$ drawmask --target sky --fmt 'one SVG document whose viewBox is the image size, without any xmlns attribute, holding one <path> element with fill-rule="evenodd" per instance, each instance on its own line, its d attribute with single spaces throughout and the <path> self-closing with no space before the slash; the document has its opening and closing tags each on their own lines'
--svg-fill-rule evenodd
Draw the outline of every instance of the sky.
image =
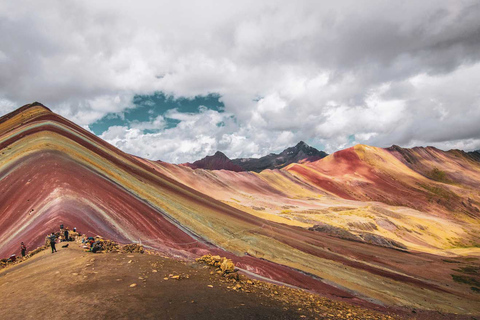
<svg viewBox="0 0 480 320">
<path fill-rule="evenodd" d="M 329 153 L 361 143 L 381 147 L 396 145 L 407 147 L 432 145 L 445 150 L 456 148 L 469 151 L 480 149 L 480 1 L 270 1 L 20 1 L 0 1 L 0 115 L 26 104 L 38 101 L 125 151 L 146 158 L 177 163 L 194 161 L 219 150 L 231 158 L 261 156 L 282 150 L 302 140 Z"/>
</svg>

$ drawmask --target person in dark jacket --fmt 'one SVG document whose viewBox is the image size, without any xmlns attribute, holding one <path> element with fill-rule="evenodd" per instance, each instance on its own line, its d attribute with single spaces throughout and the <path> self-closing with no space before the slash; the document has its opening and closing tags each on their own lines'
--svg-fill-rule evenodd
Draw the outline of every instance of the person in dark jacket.
<svg viewBox="0 0 480 320">
<path fill-rule="evenodd" d="M 50 237 L 50 244 L 52 251 L 52 253 L 57 252 L 55 245 L 56 244 L 55 240 L 56 242 L 56 235 L 52 232 L 51 236 Z"/>
<path fill-rule="evenodd" d="M 24 242 L 21 242 L 21 251 L 22 257 L 25 257 L 26 253 L 26 245 L 25 247 Z"/>
<path fill-rule="evenodd" d="M 69 233 L 68 228 L 64 231 L 64 235 L 65 239 L 64 241 L 69 241 Z"/>
</svg>

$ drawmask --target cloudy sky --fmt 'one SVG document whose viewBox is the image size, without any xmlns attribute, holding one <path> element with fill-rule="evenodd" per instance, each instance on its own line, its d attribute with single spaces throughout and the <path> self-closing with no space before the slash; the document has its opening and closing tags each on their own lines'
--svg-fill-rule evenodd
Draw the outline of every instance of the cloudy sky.
<svg viewBox="0 0 480 320">
<path fill-rule="evenodd" d="M 27 103 L 39 101 L 125 151 L 145 157 L 177 163 L 196 160 L 219 149 L 232 158 L 258 156 L 280 151 L 302 140 L 320 149 L 331 152 L 360 143 L 383 147 L 395 144 L 403 146 L 433 145 L 443 149 L 458 148 L 468 150 L 480 149 L 480 1 L 343 1 L 228 1 L 104 1 L 0 1 L 0 114 L 5 113 Z"/>
</svg>

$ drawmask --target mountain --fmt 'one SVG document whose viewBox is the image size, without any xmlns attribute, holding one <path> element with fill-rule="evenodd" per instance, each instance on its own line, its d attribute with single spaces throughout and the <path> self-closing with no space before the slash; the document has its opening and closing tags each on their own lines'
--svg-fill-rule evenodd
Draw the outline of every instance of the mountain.
<svg viewBox="0 0 480 320">
<path fill-rule="evenodd" d="M 304 161 L 309 162 L 315 161 L 327 156 L 327 154 L 312 147 L 301 141 L 296 146 L 288 148 L 279 154 L 275 154 L 273 153 L 260 158 L 245 158 L 233 159 L 231 162 L 241 167 L 246 171 L 260 172 L 266 169 L 277 169 L 282 168 L 292 163 Z"/>
<path fill-rule="evenodd" d="M 266 170 L 259 173 L 214 171 L 198 169 L 194 171 L 166 163 L 156 166 L 157 170 L 209 196 L 256 216 L 286 224 L 309 228 L 323 223 L 352 232 L 358 236 L 364 236 L 363 232 L 368 232 L 420 251 L 440 253 L 454 244 L 460 246 L 476 246 L 480 241 L 474 230 L 480 230 L 480 193 L 477 189 L 480 181 L 480 164 L 472 159 L 469 154 L 457 151 L 442 151 L 431 147 L 407 149 L 396 146 L 385 149 L 361 145 L 336 152 L 315 162 L 293 163 L 279 170 Z M 431 230 L 442 230 L 441 235 Z"/>
<path fill-rule="evenodd" d="M 58 230 L 62 223 L 90 236 L 98 235 L 122 243 L 141 243 L 146 247 L 173 258 L 193 259 L 204 254 L 220 255 L 230 258 L 243 269 L 261 276 L 316 291 L 326 291 L 341 297 L 347 293 L 297 270 L 302 267 L 293 262 L 306 255 L 315 260 L 319 259 L 307 244 L 307 239 L 313 237 L 322 238 L 305 229 L 300 230 L 250 215 L 187 186 L 155 169 L 155 164 L 123 152 L 72 122 L 54 113 L 40 103 L 32 103 L 0 118 L 0 231 L 0 257 L 6 257 L 16 252 L 21 241 L 31 249 L 44 243 L 46 235 Z M 263 241 L 273 233 L 278 234 L 273 241 Z M 295 254 L 291 254 L 291 248 L 296 248 Z M 290 262 L 284 259 L 288 252 Z"/>
<path fill-rule="evenodd" d="M 204 254 L 230 257 L 242 273 L 301 288 L 335 299 L 394 308 L 432 310 L 446 313 L 479 314 L 478 293 L 480 280 L 473 262 L 479 254 L 480 163 L 460 151 L 445 152 L 432 148 L 384 149 L 360 145 L 340 151 L 317 160 L 291 163 L 277 170 L 264 170 L 259 173 L 196 169 L 144 159 L 125 153 L 39 103 L 32 103 L 0 118 L 0 258 L 17 252 L 21 240 L 30 248 L 43 244 L 47 234 L 58 230 L 60 223 L 91 236 L 98 234 L 121 243 L 138 243 L 167 257 L 190 261 Z M 308 154 L 302 144 L 284 152 L 294 160 L 293 154 Z M 285 158 L 274 165 L 287 164 Z"/>
<path fill-rule="evenodd" d="M 193 163 L 182 164 L 193 169 L 228 170 L 237 172 L 244 171 L 249 171 L 260 172 L 266 169 L 277 169 L 282 168 L 292 163 L 299 162 L 311 162 L 316 161 L 326 156 L 326 153 L 308 145 L 305 142 L 301 141 L 296 146 L 288 148 L 279 154 L 272 153 L 266 156 L 259 158 L 240 158 L 230 160 L 227 156 L 220 152 L 215 153 L 215 155 L 206 157 Z"/>
<path fill-rule="evenodd" d="M 199 168 L 211 170 L 226 170 L 238 172 L 245 171 L 243 168 L 233 163 L 226 155 L 219 151 L 218 151 L 212 156 L 206 156 L 204 159 L 198 160 L 193 163 L 189 163 L 183 164 L 193 169 L 199 169 Z"/>
<path fill-rule="evenodd" d="M 376 265 L 419 279 L 428 279 L 429 283 L 439 283 L 448 284 L 449 290 L 455 287 L 470 295 L 476 293 L 467 285 L 462 286 L 457 281 L 480 281 L 479 277 L 474 275 L 468 280 L 459 272 L 469 266 L 453 267 L 466 259 L 476 259 L 480 252 L 480 190 L 480 163 L 473 160 L 469 154 L 456 150 L 444 151 L 430 147 L 407 149 L 396 146 L 384 149 L 363 145 L 359 145 L 334 153 L 314 162 L 293 163 L 279 170 L 265 170 L 259 173 L 203 170 L 193 170 L 180 166 L 164 163 L 157 163 L 155 169 L 182 183 L 253 216 L 302 229 L 306 228 L 316 233 L 339 241 L 334 247 L 327 250 L 360 261 L 375 261 Z M 361 246 L 365 244 L 372 244 L 377 255 L 367 258 Z M 388 292 L 398 297 L 397 289 Z M 432 260 L 420 262 L 422 256 Z M 443 270 L 431 274 L 426 270 Z M 402 304 L 411 299 L 401 295 L 406 299 Z"/>
</svg>

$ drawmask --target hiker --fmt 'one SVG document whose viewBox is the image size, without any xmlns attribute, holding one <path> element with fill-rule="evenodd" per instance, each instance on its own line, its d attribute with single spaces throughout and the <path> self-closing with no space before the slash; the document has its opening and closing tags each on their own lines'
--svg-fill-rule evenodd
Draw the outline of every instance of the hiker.
<svg viewBox="0 0 480 320">
<path fill-rule="evenodd" d="M 26 247 L 24 243 L 25 242 L 21 242 L 21 251 L 22 257 L 25 257 L 26 253 Z"/>
<path fill-rule="evenodd" d="M 96 241 L 91 247 L 91 252 L 94 253 L 95 253 L 101 249 L 101 246 L 99 241 Z"/>
<path fill-rule="evenodd" d="M 90 247 L 90 250 L 91 252 L 95 241 L 93 240 L 95 239 L 91 238 L 88 243 L 89 243 Z"/>
<path fill-rule="evenodd" d="M 64 230 L 64 234 L 65 240 L 63 241 L 69 241 L 69 232 L 67 227 L 65 231 Z"/>
<path fill-rule="evenodd" d="M 73 232 L 76 232 L 76 227 L 74 227 L 73 230 Z"/>
<path fill-rule="evenodd" d="M 55 243 L 56 237 L 54 233 L 52 232 L 51 236 L 50 237 L 50 244 L 52 251 L 52 253 L 57 252 L 55 245 Z"/>
</svg>

